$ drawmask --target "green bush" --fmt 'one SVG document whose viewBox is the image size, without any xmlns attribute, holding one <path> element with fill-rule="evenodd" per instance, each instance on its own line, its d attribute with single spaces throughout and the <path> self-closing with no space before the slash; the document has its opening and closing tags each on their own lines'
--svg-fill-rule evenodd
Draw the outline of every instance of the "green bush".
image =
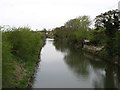
<svg viewBox="0 0 120 90">
<path fill-rule="evenodd" d="M 13 87 L 11 88 L 18 87 L 27 87 L 27 86 L 29 79 L 30 78 L 34 68 L 35 68 L 36 63 L 39 59 L 38 58 L 40 49 L 42 48 L 43 44 L 43 37 L 44 37 L 41 33 L 33 32 L 28 28 L 24 27 L 25 28 L 13 28 L 10 30 L 6 31 L 2 31 L 2 42 L 2 58 L 3 64 L 2 62 L 3 68 L 2 67 L 3 75 L 2 79 L 3 87 L 4 88 L 8 88 Z"/>
</svg>

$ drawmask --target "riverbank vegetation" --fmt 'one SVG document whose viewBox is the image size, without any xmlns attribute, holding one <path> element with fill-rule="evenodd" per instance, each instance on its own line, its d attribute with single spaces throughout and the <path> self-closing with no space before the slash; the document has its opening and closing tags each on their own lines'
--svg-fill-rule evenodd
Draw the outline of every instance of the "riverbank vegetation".
<svg viewBox="0 0 120 90">
<path fill-rule="evenodd" d="M 69 21 L 64 24 L 64 26 L 58 27 L 54 29 L 54 35 L 55 41 L 60 41 L 65 43 L 65 42 L 69 45 L 71 45 L 75 47 L 80 49 L 84 49 L 84 46 L 86 43 L 85 41 L 89 41 L 87 43 L 87 46 L 100 47 L 102 49 L 96 48 L 100 50 L 93 52 L 97 55 L 103 58 L 110 58 L 109 62 L 113 62 L 120 65 L 120 44 L 119 39 L 120 41 L 120 36 L 119 23 L 120 23 L 118 18 L 119 14 L 119 11 L 117 10 L 111 10 L 96 16 L 95 21 L 95 28 L 90 28 L 90 24 L 92 23 L 89 17 L 90 16 L 81 16 L 77 18 L 69 20 Z"/>
<path fill-rule="evenodd" d="M 88 32 L 90 28 L 89 27 L 91 22 L 89 17 L 87 16 L 80 16 L 80 17 L 73 19 L 72 19 L 65 23 L 65 25 L 60 27 L 61 28 L 55 28 L 54 31 L 54 36 L 55 40 L 59 40 L 60 42 L 60 40 L 65 42 L 69 44 L 75 45 L 77 48 L 78 46 L 82 48 L 83 44 L 83 40 L 88 38 L 88 33 L 86 32 Z"/>
<path fill-rule="evenodd" d="M 30 78 L 31 78 L 37 63 L 39 61 L 39 57 L 40 51 L 42 47 L 44 44 L 44 35 L 39 32 L 33 32 L 29 29 L 31 28 L 22 27 L 24 28 L 10 28 L 6 30 L 3 29 L 2 32 L 2 87 L 5 88 L 25 88 L 29 86 L 30 86 Z"/>
<path fill-rule="evenodd" d="M 53 38 L 54 36 L 55 41 L 65 43 L 70 46 L 74 47 L 79 50 L 83 50 L 87 49 L 87 50 L 91 52 L 95 47 L 94 54 L 95 54 L 103 58 L 107 58 L 108 61 L 116 64 L 120 65 L 120 37 L 119 22 L 120 24 L 118 17 L 119 11 L 117 10 L 111 10 L 96 16 L 95 21 L 95 28 L 90 28 L 92 21 L 91 21 L 89 16 L 84 15 L 68 21 L 63 25 L 65 26 L 58 27 L 51 31 L 46 31 L 46 30 L 35 32 L 37 31 L 33 31 L 29 28 L 24 27 L 22 28 L 10 28 L 6 30 L 4 30 L 1 26 L 0 29 L 2 29 L 2 87 L 5 88 L 25 88 L 31 85 L 30 81 L 34 72 L 34 70 L 38 61 L 39 61 L 39 57 L 40 51 L 44 44 L 44 41 L 45 37 Z M 86 48 L 85 47 L 86 44 Z"/>
</svg>

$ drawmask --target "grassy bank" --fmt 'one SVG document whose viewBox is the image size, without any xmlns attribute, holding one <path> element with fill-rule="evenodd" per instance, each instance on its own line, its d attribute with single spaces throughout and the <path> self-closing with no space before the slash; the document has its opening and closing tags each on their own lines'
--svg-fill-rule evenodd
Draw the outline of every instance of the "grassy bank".
<svg viewBox="0 0 120 90">
<path fill-rule="evenodd" d="M 32 76 L 37 63 L 39 61 L 39 57 L 40 51 L 44 44 L 44 35 L 40 34 L 42 33 L 33 32 L 28 28 L 13 28 L 6 31 L 2 31 L 2 64 L 2 87 L 5 88 L 25 88 L 29 86 L 30 79 Z"/>
</svg>

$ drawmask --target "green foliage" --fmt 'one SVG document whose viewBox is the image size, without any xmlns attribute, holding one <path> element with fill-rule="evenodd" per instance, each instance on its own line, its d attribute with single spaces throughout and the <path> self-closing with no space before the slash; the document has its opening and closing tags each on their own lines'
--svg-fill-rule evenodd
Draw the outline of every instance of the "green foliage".
<svg viewBox="0 0 120 90">
<path fill-rule="evenodd" d="M 38 53 L 38 48 L 34 48 L 37 47 L 41 46 L 40 45 L 40 40 L 42 36 L 40 34 L 36 33 L 32 33 L 29 29 L 30 28 L 20 28 L 16 29 L 12 29 L 14 30 L 9 33 L 9 38 L 8 36 L 9 41 L 12 45 L 13 47 L 12 46 L 12 51 L 13 55 L 14 55 L 21 58 L 21 59 L 25 61 L 30 60 L 30 58 L 32 58 L 34 54 Z M 31 56 L 28 56 L 29 55 Z"/>
<path fill-rule="evenodd" d="M 65 41 L 70 44 L 72 44 L 76 46 L 81 48 L 82 46 L 83 40 L 88 38 L 88 33 L 87 33 L 89 30 L 89 26 L 91 22 L 92 21 L 90 21 L 88 16 L 80 16 L 80 17 L 73 19 L 72 19 L 65 23 L 65 25 L 60 27 L 61 28 L 55 28 L 54 31 L 54 36 L 56 41 L 57 39 L 60 40 Z"/>
<path fill-rule="evenodd" d="M 120 31 L 117 31 L 115 39 L 115 50 L 116 52 L 115 51 L 116 55 L 120 56 Z"/>
<path fill-rule="evenodd" d="M 97 30 L 93 30 L 89 31 L 89 35 L 88 39 L 90 40 L 92 45 L 99 46 L 104 46 L 105 44 L 105 39 L 106 37 L 105 36 L 104 29 L 101 29 Z"/>
<path fill-rule="evenodd" d="M 116 56 L 115 53 L 117 49 L 115 49 L 116 44 L 117 44 L 115 39 L 117 31 L 118 31 L 119 25 L 119 19 L 118 21 L 119 11 L 117 10 L 113 10 L 111 11 L 112 10 L 109 11 L 104 13 L 100 15 L 96 16 L 95 21 L 96 30 L 98 30 L 102 28 L 104 29 L 105 37 L 105 48 L 108 55 L 111 55 L 111 57 Z"/>
<path fill-rule="evenodd" d="M 29 28 L 25 28 L 25 27 L 23 28 L 12 28 L 12 30 L 8 31 L 3 31 L 2 34 L 3 34 L 2 37 L 3 42 L 1 43 L 3 44 L 2 49 L 2 53 L 3 59 L 2 57 L 3 63 L 3 76 L 2 78 L 3 88 L 7 88 L 22 87 L 27 87 L 28 81 L 31 76 L 32 73 L 34 68 L 35 68 L 36 63 L 38 60 L 39 52 L 43 45 L 43 37 L 44 37 L 41 33 L 31 32 Z M 26 80 L 23 80 L 24 79 Z"/>
<path fill-rule="evenodd" d="M 15 87 L 14 86 L 12 82 L 16 81 L 13 79 L 15 75 L 15 73 L 13 69 L 14 69 L 14 58 L 12 54 L 11 53 L 11 49 L 12 47 L 10 43 L 8 42 L 7 37 L 7 33 L 6 32 L 2 34 L 2 40 L 3 38 L 2 43 L 2 61 L 3 59 L 2 64 L 2 72 L 3 70 L 2 74 L 2 78 L 3 82 L 2 83 L 3 87 L 13 87 L 11 86 Z"/>
<path fill-rule="evenodd" d="M 72 44 L 73 46 L 82 48 L 83 46 L 83 41 L 86 40 L 90 40 L 90 44 L 94 46 L 102 46 L 104 47 L 101 51 L 97 52 L 99 54 L 104 57 L 109 57 L 110 55 L 111 61 L 113 58 L 113 62 L 115 58 L 118 64 L 118 59 L 120 59 L 120 44 L 119 42 L 120 38 L 120 34 L 119 27 L 120 23 L 118 19 L 119 13 L 119 11 L 117 10 L 110 10 L 110 11 L 103 13 L 97 16 L 96 15 L 95 22 L 95 29 L 90 29 L 89 26 L 91 23 L 88 16 L 81 16 L 77 18 L 69 20 L 69 21 L 64 24 L 66 25 L 54 29 L 54 36 L 55 40 L 59 40 L 65 42 L 69 43 L 67 44 Z"/>
</svg>

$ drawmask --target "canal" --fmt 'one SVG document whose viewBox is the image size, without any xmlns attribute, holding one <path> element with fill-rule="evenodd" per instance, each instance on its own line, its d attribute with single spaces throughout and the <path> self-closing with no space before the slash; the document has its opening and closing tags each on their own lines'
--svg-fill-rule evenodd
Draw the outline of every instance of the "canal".
<svg viewBox="0 0 120 90">
<path fill-rule="evenodd" d="M 78 49 L 76 50 L 72 47 L 73 46 L 69 47 L 63 43 L 58 43 L 53 41 L 55 40 L 52 39 L 46 39 L 46 43 L 44 47 L 43 47 L 40 55 L 41 59 L 41 61 L 40 61 L 34 77 L 33 84 L 32 88 L 119 88 L 120 90 L 120 71 L 118 67 L 110 64 L 107 63 L 109 62 L 105 62 L 99 58 L 90 54 L 86 52 L 84 52 Z"/>
</svg>

